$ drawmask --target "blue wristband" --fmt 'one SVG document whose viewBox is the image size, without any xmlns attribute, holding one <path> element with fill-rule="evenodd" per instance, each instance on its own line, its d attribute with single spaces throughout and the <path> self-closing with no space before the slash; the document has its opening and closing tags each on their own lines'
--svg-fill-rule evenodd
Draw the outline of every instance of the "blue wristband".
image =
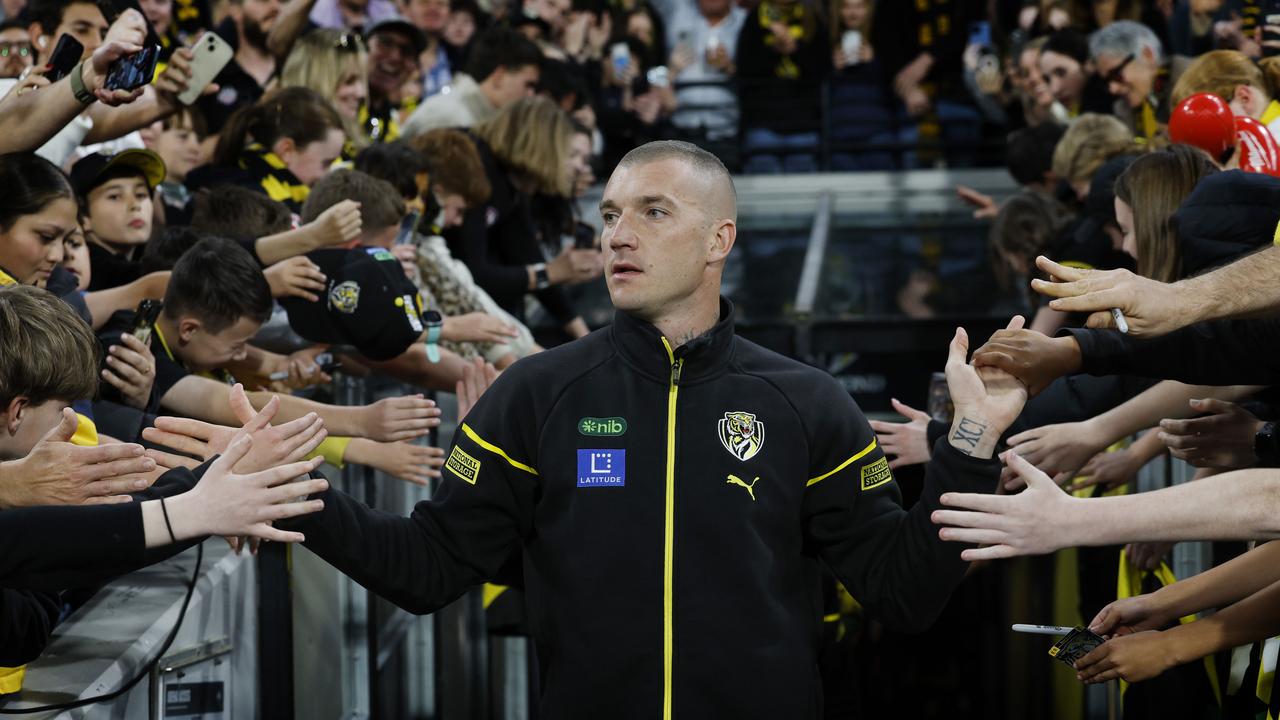
<svg viewBox="0 0 1280 720">
<path fill-rule="evenodd" d="M 440 324 L 435 324 L 428 327 L 425 341 L 427 354 L 428 358 L 431 363 L 438 363 L 440 359 L 440 352 L 438 344 L 442 330 Z"/>
</svg>

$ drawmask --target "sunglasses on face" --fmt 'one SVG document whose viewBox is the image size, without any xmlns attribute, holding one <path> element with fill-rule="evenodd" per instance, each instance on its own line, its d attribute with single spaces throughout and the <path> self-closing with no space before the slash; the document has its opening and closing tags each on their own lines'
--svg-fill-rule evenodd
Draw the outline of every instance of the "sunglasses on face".
<svg viewBox="0 0 1280 720">
<path fill-rule="evenodd" d="M 31 47 L 28 43 L 22 42 L 0 42 L 0 58 L 6 58 L 15 55 L 21 57 L 28 57 L 31 53 Z"/>
<path fill-rule="evenodd" d="M 1135 53 L 1130 53 L 1114 68 L 1103 75 L 1103 79 L 1108 83 L 1124 83 L 1125 81 L 1122 75 L 1123 71 L 1136 57 Z"/>
<path fill-rule="evenodd" d="M 356 52 L 361 52 L 364 48 L 362 39 L 354 33 L 344 32 L 334 41 L 334 48 L 341 51 Z"/>
</svg>

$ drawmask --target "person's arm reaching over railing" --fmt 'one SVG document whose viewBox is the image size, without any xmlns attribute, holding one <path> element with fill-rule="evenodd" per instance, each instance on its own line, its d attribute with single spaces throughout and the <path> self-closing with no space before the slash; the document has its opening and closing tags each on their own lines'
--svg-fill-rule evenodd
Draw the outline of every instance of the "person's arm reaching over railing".
<svg viewBox="0 0 1280 720">
<path fill-rule="evenodd" d="M 1270 246 L 1211 272 L 1169 284 L 1141 277 L 1127 270 L 1081 270 L 1060 265 L 1042 256 L 1037 259 L 1037 266 L 1057 281 L 1032 280 L 1032 288 L 1054 299 L 1049 306 L 1064 312 L 1089 312 L 1088 328 L 1112 328 L 1116 325 L 1110 309 L 1117 308 L 1124 314 L 1131 334 L 1137 337 L 1159 336 L 1190 324 L 1211 320 L 1242 317 L 1273 312 L 1280 308 L 1280 247 Z"/>
<path fill-rule="evenodd" d="M 1067 547 L 1112 545 L 1136 542 L 1199 540 L 1241 540 L 1280 538 L 1280 475 L 1273 470 L 1240 470 L 1150 492 L 1112 497 L 1082 499 L 1069 496 L 1046 475 L 1011 450 L 1002 457 L 1028 486 L 1016 495 L 987 495 L 971 493 L 949 493 L 941 497 L 941 504 L 952 508 L 933 512 L 933 522 L 944 526 L 939 532 L 942 539 L 984 545 L 963 551 L 964 559 L 972 561 L 1042 554 Z"/>
<path fill-rule="evenodd" d="M 1205 657 L 1214 653 L 1273 637 L 1280 632 L 1280 582 L 1276 582 L 1209 617 L 1161 631 L 1150 630 L 1112 638 L 1075 663 L 1078 679 L 1087 683 L 1099 683 L 1115 679 L 1136 682 L 1152 678 L 1171 668 Z"/>
<path fill-rule="evenodd" d="M 1047 425 L 1021 432 L 1008 438 L 1008 445 L 1029 462 L 1062 482 L 1076 475 L 1089 460 L 1109 446 L 1137 432 L 1156 425 L 1166 418 L 1185 418 L 1195 413 L 1189 400 L 1208 397 L 1233 400 L 1242 399 L 1262 388 L 1255 386 L 1193 386 L 1167 381 L 1158 384 L 1126 402 L 1102 414 L 1085 421 Z"/>
</svg>

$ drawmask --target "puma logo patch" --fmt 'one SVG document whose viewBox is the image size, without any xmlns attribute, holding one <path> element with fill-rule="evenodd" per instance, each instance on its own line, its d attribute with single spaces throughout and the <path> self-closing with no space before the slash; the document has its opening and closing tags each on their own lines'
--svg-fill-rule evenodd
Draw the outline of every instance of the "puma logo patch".
<svg viewBox="0 0 1280 720">
<path fill-rule="evenodd" d="M 750 484 L 747 483 L 735 475 L 730 474 L 727 480 L 727 484 L 736 485 L 746 489 L 751 497 L 752 501 L 756 500 L 754 493 L 754 486 L 760 478 L 757 475 Z"/>
</svg>

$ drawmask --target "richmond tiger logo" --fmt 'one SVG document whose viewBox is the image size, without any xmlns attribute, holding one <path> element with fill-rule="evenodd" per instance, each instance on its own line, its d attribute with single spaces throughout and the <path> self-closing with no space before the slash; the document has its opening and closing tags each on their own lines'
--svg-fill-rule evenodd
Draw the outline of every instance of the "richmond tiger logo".
<svg viewBox="0 0 1280 720">
<path fill-rule="evenodd" d="M 754 414 L 741 411 L 731 411 L 725 413 L 724 417 L 718 421 L 718 434 L 723 447 L 741 461 L 749 460 L 759 452 L 763 445 L 765 431 L 763 423 L 757 420 Z"/>
</svg>

